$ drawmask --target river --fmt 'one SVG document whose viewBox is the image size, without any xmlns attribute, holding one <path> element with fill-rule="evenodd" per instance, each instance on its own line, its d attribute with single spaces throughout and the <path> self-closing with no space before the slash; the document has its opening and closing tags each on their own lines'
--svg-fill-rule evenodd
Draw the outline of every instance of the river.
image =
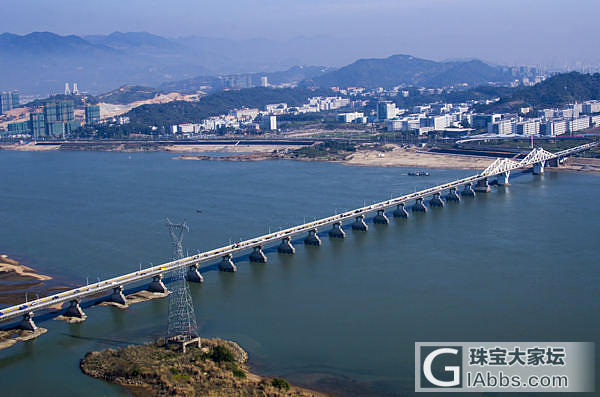
<svg viewBox="0 0 600 397">
<path fill-rule="evenodd" d="M 201 336 L 234 339 L 249 352 L 252 369 L 259 374 L 282 376 L 294 383 L 341 395 L 394 396 L 409 394 L 414 390 L 414 342 L 468 340 L 599 341 L 600 277 L 598 266 L 600 175 L 548 171 L 544 176 L 515 175 L 510 186 L 405 220 L 393 220 L 386 226 L 369 224 L 368 233 L 347 231 L 346 240 L 331 240 L 324 235 L 322 247 L 307 247 L 296 241 L 297 255 L 285 256 L 268 249 L 266 265 L 237 261 L 238 273 L 206 272 L 204 285 L 190 285 Z M 465 170 L 431 170 L 430 177 L 410 177 L 404 168 L 351 167 L 333 163 L 281 161 L 242 162 L 173 160 L 170 153 L 16 152 L 1 151 L 2 187 L 0 194 L 0 250 L 62 283 L 75 285 L 135 270 L 141 266 L 168 260 L 172 254 L 165 218 L 187 222 L 191 231 L 184 236 L 184 248 L 190 252 L 202 251 L 334 213 L 473 174 Z M 146 341 L 166 333 L 168 300 L 156 300 L 131 306 L 127 311 L 106 307 L 88 308 L 85 323 L 70 325 L 52 319 L 38 324 L 49 331 L 33 342 L 21 344 L 0 352 L 0 383 L 3 396 L 59 394 L 65 396 L 127 395 L 121 388 L 81 375 L 78 365 L 85 352 Z"/>
</svg>

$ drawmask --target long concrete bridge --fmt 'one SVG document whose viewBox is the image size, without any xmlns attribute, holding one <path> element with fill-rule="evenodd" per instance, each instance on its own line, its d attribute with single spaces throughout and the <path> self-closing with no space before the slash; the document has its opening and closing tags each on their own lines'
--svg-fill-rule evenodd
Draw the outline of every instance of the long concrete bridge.
<svg viewBox="0 0 600 397">
<path fill-rule="evenodd" d="M 426 212 L 425 198 L 429 198 L 429 205 L 433 207 L 443 207 L 446 201 L 460 201 L 461 196 L 474 196 L 478 193 L 486 193 L 491 191 L 489 183 L 490 178 L 497 178 L 497 185 L 508 185 L 511 171 L 533 168 L 533 174 L 542 174 L 547 164 L 556 166 L 568 156 L 591 149 L 600 144 L 596 142 L 575 147 L 555 153 L 551 153 L 541 148 L 534 149 L 526 157 L 519 161 L 508 159 L 497 159 L 481 173 L 374 204 L 358 208 L 297 226 L 212 250 L 178 260 L 169 262 L 52 295 L 0 310 L 0 323 L 22 317 L 19 328 L 27 330 L 35 330 L 36 326 L 33 320 L 34 313 L 70 301 L 70 305 L 62 314 L 68 317 L 85 317 L 79 303 L 83 299 L 106 294 L 106 300 L 126 305 L 127 300 L 123 293 L 124 286 L 152 279 L 147 289 L 153 292 L 168 292 L 162 280 L 163 275 L 177 269 L 187 268 L 187 280 L 191 282 L 202 282 L 203 278 L 198 270 L 199 264 L 215 260 L 220 261 L 218 267 L 220 271 L 233 272 L 237 271 L 232 256 L 252 249 L 249 258 L 251 262 L 266 262 L 267 258 L 263 252 L 263 247 L 279 241 L 278 252 L 285 254 L 295 254 L 295 249 L 291 243 L 292 236 L 306 234 L 303 244 L 319 246 L 321 241 L 317 233 L 325 227 L 331 227 L 328 233 L 331 238 L 345 238 L 345 233 L 342 227 L 344 222 L 352 221 L 352 230 L 367 231 L 368 227 L 364 220 L 366 214 L 376 214 L 372 221 L 377 224 L 385 224 L 390 223 L 385 211 L 394 207 L 392 214 L 394 218 L 405 218 L 409 216 L 405 206 L 412 201 L 412 212 Z"/>
</svg>

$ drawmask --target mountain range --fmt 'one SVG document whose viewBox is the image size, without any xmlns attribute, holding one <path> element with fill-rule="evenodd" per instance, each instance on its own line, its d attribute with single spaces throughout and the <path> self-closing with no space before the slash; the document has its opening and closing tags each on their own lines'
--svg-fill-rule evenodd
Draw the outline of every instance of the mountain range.
<svg viewBox="0 0 600 397">
<path fill-rule="evenodd" d="M 214 76 L 219 74 L 273 72 L 287 69 L 302 63 L 299 59 L 277 52 L 278 46 L 267 40 L 243 40 L 215 39 L 198 37 L 166 38 L 145 32 L 113 33 L 107 35 L 63 36 L 48 32 L 35 32 L 25 35 L 17 35 L 9 33 L 0 34 L 0 90 L 18 89 L 26 93 L 44 94 L 63 91 L 65 82 L 77 82 L 80 89 L 94 94 L 107 91 L 124 84 L 137 84 L 156 87 L 162 84 L 202 76 Z M 288 48 L 287 53 L 293 55 L 293 48 Z"/>
<path fill-rule="evenodd" d="M 232 40 L 191 36 L 175 38 L 167 38 L 144 32 L 115 32 L 108 35 L 62 36 L 48 32 L 36 32 L 25 35 L 0 34 L 0 90 L 18 89 L 24 93 L 44 95 L 63 91 L 65 82 L 77 82 L 80 90 L 95 94 L 102 93 L 127 84 L 155 87 L 159 90 L 194 90 L 203 85 L 224 88 L 227 75 L 242 74 L 255 81 L 265 74 L 271 83 L 279 84 L 306 80 L 306 84 L 324 87 L 339 86 L 389 87 L 401 84 L 434 87 L 460 83 L 481 84 L 491 81 L 507 81 L 512 77 L 496 67 L 477 60 L 437 62 L 404 55 L 395 55 L 388 58 L 362 59 L 336 70 L 320 66 L 300 66 L 325 57 L 325 39 L 319 40 L 300 38 L 285 42 L 267 39 Z"/>
<path fill-rule="evenodd" d="M 414 57 L 409 55 L 394 55 L 387 58 L 375 59 L 361 59 L 351 64 L 312 79 L 314 84 L 321 86 L 339 86 L 343 87 L 352 86 L 371 88 L 379 87 L 390 88 L 398 85 L 432 87 L 442 87 L 452 85 L 467 84 L 471 86 L 486 84 L 490 82 L 508 82 L 515 78 L 509 73 L 504 71 L 502 67 L 492 66 L 478 60 L 438 62 Z"/>
</svg>

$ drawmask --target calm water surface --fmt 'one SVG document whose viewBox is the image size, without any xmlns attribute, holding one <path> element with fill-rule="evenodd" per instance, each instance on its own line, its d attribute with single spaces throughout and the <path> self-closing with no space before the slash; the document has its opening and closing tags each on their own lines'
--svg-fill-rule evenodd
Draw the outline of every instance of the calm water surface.
<svg viewBox="0 0 600 397">
<path fill-rule="evenodd" d="M 321 247 L 306 247 L 296 242 L 297 255 L 287 257 L 268 250 L 268 264 L 249 264 L 246 259 L 238 260 L 238 274 L 206 272 L 204 285 L 191 285 L 201 335 L 234 339 L 249 351 L 255 372 L 283 376 L 295 383 L 347 395 L 406 395 L 414 389 L 414 341 L 447 340 L 535 340 L 599 342 L 600 276 L 598 265 L 600 176 L 570 173 L 549 173 L 538 178 L 526 173 L 511 180 L 512 186 L 422 215 L 380 226 L 370 224 L 368 233 L 349 233 L 345 241 L 324 240 Z M 348 167 L 337 164 L 278 161 L 250 162 L 172 161 L 173 154 L 157 153 L 144 154 L 75 152 L 22 153 L 2 151 L 0 157 L 2 188 L 0 195 L 0 250 L 70 286 L 138 269 L 139 264 L 159 263 L 172 256 L 164 217 L 187 222 L 191 229 L 183 241 L 187 251 L 206 250 L 301 222 L 468 175 L 474 171 L 434 170 L 428 178 L 409 177 L 403 168 Z M 78 365 L 85 352 L 146 341 L 166 332 L 167 300 L 158 300 L 132 306 L 128 311 L 102 307 L 85 309 L 89 317 L 84 324 L 70 325 L 51 320 L 39 323 L 49 331 L 37 340 L 0 352 L 0 383 L 3 395 L 46 395 L 52 389 L 64 396 L 126 395 L 122 389 L 81 375 Z"/>
</svg>

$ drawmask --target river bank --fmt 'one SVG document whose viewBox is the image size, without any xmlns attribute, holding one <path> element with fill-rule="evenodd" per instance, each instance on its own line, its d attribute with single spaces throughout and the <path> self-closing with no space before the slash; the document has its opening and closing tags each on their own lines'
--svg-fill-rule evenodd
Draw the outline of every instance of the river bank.
<svg viewBox="0 0 600 397">
<path fill-rule="evenodd" d="M 291 385 L 283 379 L 266 377 L 251 373 L 247 365 L 248 355 L 237 343 L 218 339 L 201 339 L 201 348 L 189 345 L 185 352 L 181 352 L 180 346 L 165 344 L 164 340 L 140 345 L 88 353 L 80 363 L 81 370 L 86 375 L 122 386 L 135 396 L 156 395 L 201 396 L 260 396 L 285 397 L 289 396 L 308 397 L 325 397 L 325 394 Z"/>
<path fill-rule="evenodd" d="M 20 151 L 41 151 L 64 150 L 126 152 L 130 153 L 141 152 L 166 152 L 180 154 L 173 159 L 182 160 L 203 160 L 244 162 L 282 159 L 289 160 L 334 162 L 348 165 L 378 167 L 407 167 L 421 169 L 461 169 L 478 170 L 485 169 L 493 160 L 490 156 L 483 156 L 434 152 L 413 148 L 408 148 L 394 144 L 366 144 L 358 145 L 350 150 L 326 150 L 316 151 L 312 149 L 319 146 L 285 145 L 236 144 L 232 145 L 218 144 L 196 145 L 161 145 L 150 142 L 146 143 L 99 143 L 94 145 L 71 143 L 67 145 L 37 145 L 1 144 L 0 149 Z M 587 172 L 600 172 L 600 159 L 580 158 L 570 158 L 558 169 L 563 170 Z"/>
</svg>

